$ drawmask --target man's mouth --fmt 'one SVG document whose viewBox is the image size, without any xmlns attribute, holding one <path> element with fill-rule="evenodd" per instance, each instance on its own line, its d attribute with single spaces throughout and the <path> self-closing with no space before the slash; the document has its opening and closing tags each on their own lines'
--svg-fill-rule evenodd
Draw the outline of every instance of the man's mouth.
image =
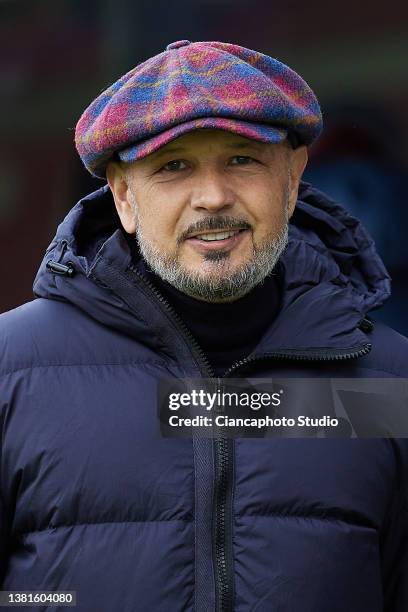
<svg viewBox="0 0 408 612">
<path fill-rule="evenodd" d="M 238 234 L 242 230 L 238 229 L 238 230 L 223 231 L 213 232 L 204 233 L 195 235 L 194 238 L 201 240 L 208 241 L 220 241 L 225 240 L 229 238 Z"/>
<path fill-rule="evenodd" d="M 215 230 L 196 233 L 187 238 L 186 242 L 199 252 L 205 253 L 219 249 L 221 249 L 226 252 L 231 250 L 239 244 L 250 231 L 246 228 L 237 228 L 239 229 L 227 230 Z"/>
</svg>

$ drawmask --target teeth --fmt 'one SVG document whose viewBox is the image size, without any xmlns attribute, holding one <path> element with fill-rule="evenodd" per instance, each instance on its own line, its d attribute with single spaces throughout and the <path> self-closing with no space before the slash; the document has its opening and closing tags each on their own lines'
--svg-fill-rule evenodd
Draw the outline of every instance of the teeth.
<svg viewBox="0 0 408 612">
<path fill-rule="evenodd" d="M 215 233 L 201 234 L 197 236 L 196 237 L 203 240 L 210 241 L 223 240 L 232 236 L 238 233 L 240 231 L 238 230 L 233 230 L 235 231 L 221 232 Z"/>
</svg>

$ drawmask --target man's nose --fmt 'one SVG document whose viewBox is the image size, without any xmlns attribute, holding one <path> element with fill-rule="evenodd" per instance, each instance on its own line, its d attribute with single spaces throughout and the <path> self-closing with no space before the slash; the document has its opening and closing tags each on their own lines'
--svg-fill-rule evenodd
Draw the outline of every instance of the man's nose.
<svg viewBox="0 0 408 612">
<path fill-rule="evenodd" d="M 215 212 L 233 206 L 235 202 L 234 194 L 227 176 L 223 175 L 222 171 L 218 171 L 214 169 L 202 170 L 199 175 L 195 177 L 191 197 L 191 207 L 197 210 L 201 209 L 211 212 Z"/>
</svg>

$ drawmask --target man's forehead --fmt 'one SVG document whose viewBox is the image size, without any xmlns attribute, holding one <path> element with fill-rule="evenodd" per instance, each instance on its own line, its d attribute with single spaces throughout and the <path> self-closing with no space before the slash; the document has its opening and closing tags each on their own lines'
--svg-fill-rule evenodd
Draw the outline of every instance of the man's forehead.
<svg viewBox="0 0 408 612">
<path fill-rule="evenodd" d="M 219 130 L 195 130 L 195 131 L 181 136 L 168 143 L 150 155 L 149 157 L 154 158 L 160 157 L 164 155 L 175 153 L 180 153 L 206 146 L 211 145 L 221 148 L 241 150 L 249 148 L 260 152 L 270 147 L 270 144 L 261 142 L 254 139 L 249 139 L 242 136 L 225 131 Z"/>
</svg>

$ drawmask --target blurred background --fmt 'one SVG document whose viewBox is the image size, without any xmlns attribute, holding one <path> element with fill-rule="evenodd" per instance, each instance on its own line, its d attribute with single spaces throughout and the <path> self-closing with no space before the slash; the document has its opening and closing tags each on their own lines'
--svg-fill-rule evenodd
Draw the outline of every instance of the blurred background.
<svg viewBox="0 0 408 612">
<path fill-rule="evenodd" d="M 393 294 L 387 305 L 373 315 L 407 335 L 408 273 L 406 180 L 408 173 L 408 2 L 378 0 L 362 3 L 350 0 L 335 2 L 292 0 L 279 1 L 263 0 L 149 0 L 0 0 L 0 69 L 2 87 L 0 121 L 0 260 L 1 272 L 0 313 L 32 298 L 32 282 L 57 225 L 79 198 L 104 184 L 85 171 L 76 153 L 73 142 L 75 125 L 82 111 L 102 90 L 138 63 L 162 51 L 168 43 L 179 39 L 228 41 L 262 51 L 290 65 L 308 81 L 320 99 L 325 119 L 325 133 L 310 152 L 310 162 L 304 178 L 337 200 L 362 220 L 375 239 L 379 251 L 393 279 Z"/>
</svg>

